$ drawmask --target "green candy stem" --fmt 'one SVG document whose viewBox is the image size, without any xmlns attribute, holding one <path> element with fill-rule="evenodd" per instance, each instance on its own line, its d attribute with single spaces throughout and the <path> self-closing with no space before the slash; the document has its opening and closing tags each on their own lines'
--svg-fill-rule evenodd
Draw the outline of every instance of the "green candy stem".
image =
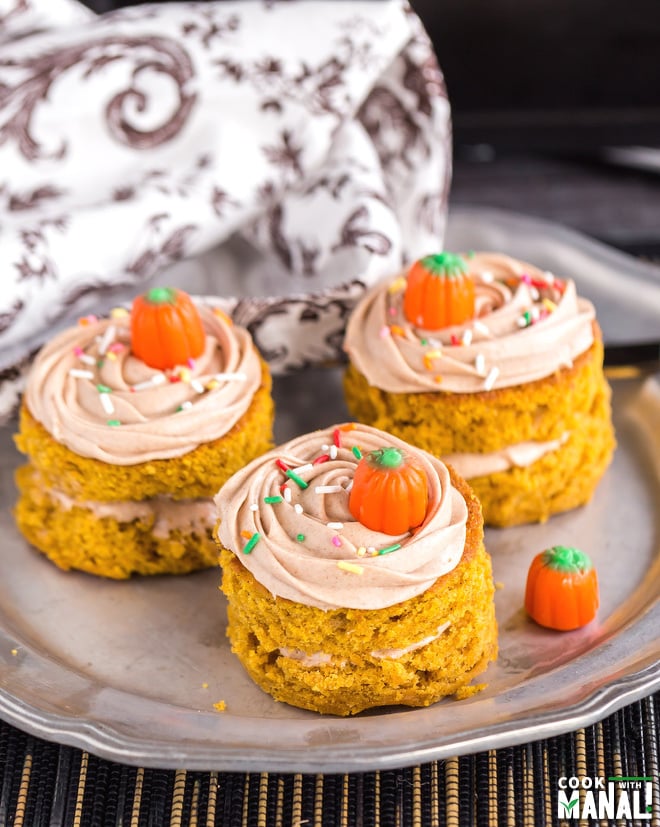
<svg viewBox="0 0 660 827">
<path fill-rule="evenodd" d="M 158 305 L 167 303 L 172 304 L 176 301 L 176 290 L 168 287 L 153 287 L 144 296 L 149 303 Z"/>
<path fill-rule="evenodd" d="M 399 467 L 404 461 L 403 453 L 399 449 L 392 447 L 372 450 L 368 456 L 370 462 L 378 467 L 395 469 Z"/>
<path fill-rule="evenodd" d="M 556 545 L 543 552 L 543 561 L 545 565 L 554 570 L 569 573 L 576 573 L 582 571 L 589 571 L 592 567 L 592 563 L 589 557 L 583 552 L 576 548 L 560 545 Z"/>
<path fill-rule="evenodd" d="M 425 256 L 421 261 L 422 266 L 432 275 L 454 278 L 467 272 L 467 265 L 464 259 L 460 255 L 447 252 Z"/>
</svg>

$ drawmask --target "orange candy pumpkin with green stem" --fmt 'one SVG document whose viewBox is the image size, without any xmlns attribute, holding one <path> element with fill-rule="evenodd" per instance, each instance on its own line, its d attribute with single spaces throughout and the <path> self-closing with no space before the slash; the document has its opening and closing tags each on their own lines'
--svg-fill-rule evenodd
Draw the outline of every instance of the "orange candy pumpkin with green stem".
<svg viewBox="0 0 660 827">
<path fill-rule="evenodd" d="M 562 631 L 573 630 L 585 625 L 594 619 L 599 604 L 598 585 L 596 572 L 588 556 L 576 548 L 558 545 L 541 552 L 533 559 L 528 572 L 525 597 L 525 609 L 532 619 L 542 626 Z"/>
<path fill-rule="evenodd" d="M 206 337 L 201 317 L 189 295 L 184 290 L 157 287 L 134 299 L 131 312 L 131 349 L 135 356 L 151 367 L 163 370 L 187 364 L 188 360 L 197 358 L 204 352 Z"/>
<path fill-rule="evenodd" d="M 369 529 L 392 535 L 402 534 L 421 524 L 426 516 L 428 504 L 428 483 L 426 474 L 414 459 L 397 448 L 388 447 L 374 450 L 365 455 L 357 465 L 349 498 L 349 510 L 353 517 Z"/>
<path fill-rule="evenodd" d="M 473 318 L 475 310 L 475 296 L 474 283 L 468 272 L 467 264 L 461 256 L 446 252 L 421 258 L 412 265 L 408 272 L 403 304 L 404 315 L 410 323 L 428 330 L 434 330 L 463 323 Z"/>
</svg>

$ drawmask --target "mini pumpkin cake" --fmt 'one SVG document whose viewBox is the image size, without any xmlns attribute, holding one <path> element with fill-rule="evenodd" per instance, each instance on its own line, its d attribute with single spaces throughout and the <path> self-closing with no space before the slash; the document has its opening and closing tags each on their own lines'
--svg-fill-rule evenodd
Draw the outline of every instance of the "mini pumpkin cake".
<svg viewBox="0 0 660 827">
<path fill-rule="evenodd" d="M 604 377 L 602 339 L 592 303 L 578 296 L 573 280 L 563 280 L 528 263 L 495 253 L 478 253 L 463 257 L 446 252 L 419 260 L 408 271 L 379 283 L 362 298 L 349 320 L 345 340 L 349 363 L 344 382 L 348 409 L 357 419 L 393 433 L 442 458 L 467 479 L 482 503 L 485 522 L 498 527 L 546 520 L 549 516 L 587 503 L 610 461 L 616 443 L 611 420 L 610 389 Z"/>
<path fill-rule="evenodd" d="M 447 695 L 467 696 L 481 687 L 469 685 L 497 655 L 497 635 L 490 559 L 484 547 L 481 507 L 466 483 L 439 460 L 378 429 L 351 423 L 303 435 L 251 462 L 229 480 L 216 496 L 223 590 L 228 600 L 228 634 L 232 649 L 254 681 L 277 700 L 322 713 L 346 715 L 385 705 L 426 706 Z"/>
<path fill-rule="evenodd" d="M 211 534 L 215 520 L 212 496 L 241 465 L 271 447 L 273 411 L 270 376 L 247 331 L 232 324 L 225 313 L 194 303 L 183 290 L 156 288 L 136 298 L 130 312 L 119 307 L 107 318 L 88 317 L 56 337 L 38 353 L 27 381 L 15 443 L 30 461 L 16 472 L 20 495 L 15 511 L 18 527 L 30 543 L 63 569 L 76 569 L 111 578 L 126 578 L 133 574 L 183 573 L 217 564 L 217 551 Z"/>
</svg>

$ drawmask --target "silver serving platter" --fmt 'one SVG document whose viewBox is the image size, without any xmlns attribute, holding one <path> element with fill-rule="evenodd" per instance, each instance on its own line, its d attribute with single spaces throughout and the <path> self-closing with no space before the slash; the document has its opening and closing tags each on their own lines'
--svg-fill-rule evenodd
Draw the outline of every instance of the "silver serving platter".
<svg viewBox="0 0 660 827">
<path fill-rule="evenodd" d="M 225 636 L 225 607 L 216 570 L 183 577 L 162 577 L 117 583 L 57 569 L 23 541 L 14 526 L 11 510 L 16 497 L 12 471 L 21 460 L 13 446 L 11 424 L 0 431 L 0 717 L 37 736 L 89 750 L 105 758 L 135 765 L 198 770 L 337 772 L 382 769 L 531 741 L 582 727 L 660 688 L 660 386 L 653 377 L 614 381 L 614 401 L 618 446 L 613 463 L 589 505 L 535 526 L 486 531 L 486 540 L 494 562 L 501 655 L 486 673 L 487 689 L 469 699 L 445 701 L 423 710 L 389 709 L 344 719 L 310 713 L 277 703 L 252 684 L 230 651 Z M 607 342 L 649 339 L 660 332 L 660 281 L 657 270 L 553 225 L 509 214 L 480 210 L 460 210 L 451 215 L 448 246 L 455 249 L 499 249 L 530 259 L 560 274 L 576 272 L 580 292 L 595 300 Z M 543 630 L 527 619 L 521 606 L 528 563 L 539 550 L 556 543 L 577 545 L 592 556 L 600 578 L 601 604 L 597 620 L 572 634 Z M 277 441 L 348 418 L 342 399 L 340 369 L 317 369 L 275 379 Z M 227 702 L 223 713 L 212 707 L 219 700 Z"/>
</svg>

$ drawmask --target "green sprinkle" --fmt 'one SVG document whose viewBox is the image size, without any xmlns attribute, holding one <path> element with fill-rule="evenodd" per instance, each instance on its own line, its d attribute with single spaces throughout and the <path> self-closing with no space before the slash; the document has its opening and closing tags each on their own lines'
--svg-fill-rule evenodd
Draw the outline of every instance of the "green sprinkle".
<svg viewBox="0 0 660 827">
<path fill-rule="evenodd" d="M 268 504 L 271 504 L 283 502 L 283 497 L 278 495 L 273 495 L 275 496 L 268 496 L 264 497 L 264 502 Z"/>
<path fill-rule="evenodd" d="M 296 540 L 299 542 L 303 542 L 305 539 L 305 535 L 301 533 L 300 533 L 296 535 Z"/>
<path fill-rule="evenodd" d="M 293 471 L 289 469 L 285 473 L 285 475 L 294 481 L 301 489 L 305 489 L 308 487 L 308 483 L 305 481 L 298 475 Z"/>
<path fill-rule="evenodd" d="M 105 360 L 103 359 L 99 359 L 96 363 L 97 368 L 101 369 L 104 365 Z"/>
<path fill-rule="evenodd" d="M 420 344 L 424 346 L 428 344 L 428 339 L 425 338 L 421 338 L 420 340 Z"/>
<path fill-rule="evenodd" d="M 358 446 L 352 446 L 352 452 L 359 461 L 362 457 L 362 453 L 359 448 Z"/>
<path fill-rule="evenodd" d="M 397 543 L 390 546 L 385 547 L 379 550 L 378 553 L 379 556 L 391 553 L 401 548 L 401 543 Z"/>
<path fill-rule="evenodd" d="M 116 419 L 111 419 L 107 421 L 107 425 L 110 426 L 120 426 L 121 424 L 120 420 Z"/>
<path fill-rule="evenodd" d="M 261 537 L 259 533 L 254 533 L 243 548 L 243 554 L 250 554 L 260 539 Z"/>
<path fill-rule="evenodd" d="M 97 383 L 96 388 L 99 393 L 111 393 L 113 389 L 103 384 L 98 384 Z"/>
</svg>

